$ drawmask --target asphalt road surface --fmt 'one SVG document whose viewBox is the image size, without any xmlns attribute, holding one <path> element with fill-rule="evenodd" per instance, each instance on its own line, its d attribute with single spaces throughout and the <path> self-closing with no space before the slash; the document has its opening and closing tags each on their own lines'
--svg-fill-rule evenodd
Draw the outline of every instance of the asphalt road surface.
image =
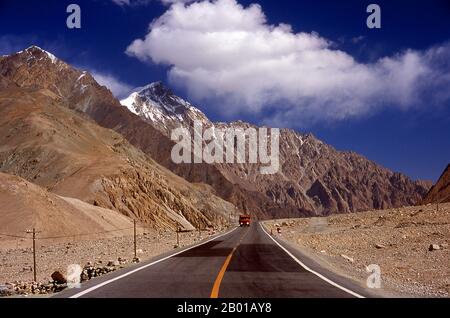
<svg viewBox="0 0 450 318">
<path fill-rule="evenodd" d="M 55 297 L 90 298 L 209 298 L 302 298 L 317 297 L 336 298 L 371 297 L 370 293 L 365 289 L 320 267 L 295 249 L 266 233 L 260 224 L 255 223 L 250 227 L 238 228 L 195 247 L 167 254 L 138 265 L 97 278 L 83 284 L 82 288 L 66 290 Z"/>
</svg>

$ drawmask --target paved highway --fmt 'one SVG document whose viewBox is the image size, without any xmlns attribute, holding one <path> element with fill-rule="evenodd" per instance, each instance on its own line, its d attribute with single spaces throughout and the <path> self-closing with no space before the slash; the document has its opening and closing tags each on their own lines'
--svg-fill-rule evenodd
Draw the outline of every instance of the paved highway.
<svg viewBox="0 0 450 318">
<path fill-rule="evenodd" d="M 60 293 L 55 297 L 90 298 L 124 297 L 129 298 L 294 298 L 317 297 L 347 298 L 371 296 L 366 290 L 322 268 L 293 248 L 267 234 L 260 224 L 254 224 L 249 228 L 238 228 L 197 246 L 162 256 L 144 263 L 92 280 L 83 284 L 81 289 L 71 289 Z"/>
</svg>

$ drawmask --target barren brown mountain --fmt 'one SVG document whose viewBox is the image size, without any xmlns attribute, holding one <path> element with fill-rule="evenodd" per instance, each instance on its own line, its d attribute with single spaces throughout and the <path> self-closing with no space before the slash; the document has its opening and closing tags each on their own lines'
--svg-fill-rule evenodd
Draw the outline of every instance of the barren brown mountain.
<svg viewBox="0 0 450 318">
<path fill-rule="evenodd" d="M 423 203 L 425 204 L 432 203 L 439 203 L 450 202 L 450 163 L 446 168 L 437 182 L 430 190 L 426 196 Z"/>
<path fill-rule="evenodd" d="M 131 145 L 119 134 L 111 130 L 100 127 L 85 115 L 70 109 L 65 101 L 48 89 L 11 87 L 0 91 L 0 171 L 19 176 L 61 196 L 79 199 L 94 205 L 120 212 L 156 227 L 175 228 L 179 226 L 189 229 L 210 226 L 215 222 L 225 222 L 234 209 L 231 204 L 213 195 L 208 188 L 193 185 L 160 166 L 142 152 Z"/>
<path fill-rule="evenodd" d="M 281 162 L 281 172 L 270 177 L 259 174 L 259 165 L 222 165 L 192 164 L 176 165 L 171 161 L 170 154 L 173 144 L 169 137 L 169 133 L 174 124 L 187 125 L 193 119 L 199 119 L 218 127 L 230 125 L 248 127 L 247 123 L 217 124 L 211 123 L 200 111 L 168 90 L 159 83 L 148 86 L 128 99 L 127 108 L 122 106 L 109 90 L 99 85 L 89 73 L 79 71 L 37 47 L 31 47 L 21 52 L 0 59 L 0 75 L 21 87 L 33 87 L 46 88 L 61 99 L 68 107 L 84 112 L 102 126 L 113 129 L 123 135 L 129 142 L 149 155 L 156 161 L 190 182 L 209 184 L 219 196 L 237 205 L 239 209 L 253 213 L 261 217 L 276 217 L 319 215 L 342 212 L 350 212 L 410 205 L 421 201 L 429 188 L 428 184 L 411 180 L 403 174 L 393 172 L 378 165 L 355 153 L 338 151 L 309 134 L 301 134 L 291 130 L 283 130 L 280 142 Z"/>
<path fill-rule="evenodd" d="M 149 155 L 159 163 L 165 166 L 179 175 L 194 183 L 203 183 L 211 185 L 218 195 L 232 202 L 241 203 L 246 200 L 245 208 L 253 210 L 255 214 L 265 215 L 265 211 L 278 206 L 262 193 L 245 189 L 238 184 L 234 184 L 225 178 L 216 166 L 204 164 L 190 165 L 174 165 L 170 158 L 170 153 L 174 143 L 157 129 L 123 107 L 107 88 L 99 85 L 89 73 L 77 70 L 38 47 L 33 46 L 25 50 L 12 55 L 0 58 L 0 76 L 20 87 L 34 87 L 45 88 L 52 92 L 62 100 L 66 106 L 85 113 L 97 122 L 100 126 L 113 129 L 121 134 L 132 144 Z"/>
</svg>

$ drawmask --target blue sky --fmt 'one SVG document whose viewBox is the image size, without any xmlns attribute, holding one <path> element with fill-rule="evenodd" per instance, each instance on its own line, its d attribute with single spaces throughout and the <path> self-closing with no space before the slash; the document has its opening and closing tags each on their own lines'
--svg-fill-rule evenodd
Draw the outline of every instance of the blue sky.
<svg viewBox="0 0 450 318">
<path fill-rule="evenodd" d="M 312 132 L 321 139 L 341 150 L 355 151 L 388 168 L 405 173 L 413 178 L 436 180 L 450 160 L 450 64 L 450 3 L 444 0 L 428 1 L 324 1 L 247 1 L 221 0 L 223 4 L 199 5 L 195 9 L 171 8 L 170 4 L 155 0 L 122 1 L 116 0 L 76 1 L 18 1 L 1 0 L 0 5 L 0 54 L 9 54 L 35 43 L 77 67 L 90 70 L 114 88 L 117 95 L 124 95 L 128 89 L 161 80 L 173 88 L 177 94 L 193 102 L 214 121 L 242 119 L 258 124 L 262 123 Z M 382 10 L 382 29 L 371 30 L 366 27 L 366 8 L 369 3 L 378 3 Z M 78 3 L 81 8 L 81 30 L 70 30 L 65 26 L 68 3 Z"/>
</svg>

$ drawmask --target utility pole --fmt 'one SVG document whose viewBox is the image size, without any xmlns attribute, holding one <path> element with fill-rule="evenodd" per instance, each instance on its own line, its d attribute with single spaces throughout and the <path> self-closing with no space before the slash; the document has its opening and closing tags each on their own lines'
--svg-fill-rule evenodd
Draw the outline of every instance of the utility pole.
<svg viewBox="0 0 450 318">
<path fill-rule="evenodd" d="M 24 232 L 28 233 L 32 233 L 32 243 L 33 261 L 33 276 L 34 282 L 37 282 L 37 276 L 36 267 L 37 269 L 36 260 L 36 233 L 38 233 L 34 227 L 32 230 L 33 231 L 27 230 Z"/>
<path fill-rule="evenodd" d="M 34 227 L 32 230 L 33 231 L 27 230 L 26 233 L 32 233 L 32 243 L 33 261 L 33 276 L 34 282 L 37 282 L 36 263 L 36 242 L 35 244 L 36 238 L 36 231 Z"/>
<path fill-rule="evenodd" d="M 33 229 L 33 274 L 34 282 L 37 282 L 36 263 L 36 244 L 35 246 L 36 232 L 34 227 Z"/>
<path fill-rule="evenodd" d="M 136 260 L 137 256 L 137 245 L 136 230 L 136 220 L 134 220 L 134 257 Z"/>
</svg>

